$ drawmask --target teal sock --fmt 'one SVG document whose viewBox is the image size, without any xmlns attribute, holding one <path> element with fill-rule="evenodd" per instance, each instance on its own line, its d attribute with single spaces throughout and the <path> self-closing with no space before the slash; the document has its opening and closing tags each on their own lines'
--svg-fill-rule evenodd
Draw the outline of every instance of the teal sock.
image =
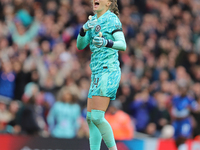
<svg viewBox="0 0 200 150">
<path fill-rule="evenodd" d="M 101 143 L 102 139 L 101 132 L 100 134 L 99 130 L 94 124 L 91 119 L 91 112 L 87 112 L 87 121 L 89 128 L 89 137 L 90 135 L 89 139 L 90 145 L 90 150 L 100 150 Z"/>
<path fill-rule="evenodd" d="M 100 132 L 104 141 L 108 148 L 110 148 L 116 145 L 112 129 L 110 125 L 104 117 L 105 113 L 104 111 L 98 110 L 92 110 L 91 113 L 92 118 L 92 122 L 96 125 Z"/>
</svg>

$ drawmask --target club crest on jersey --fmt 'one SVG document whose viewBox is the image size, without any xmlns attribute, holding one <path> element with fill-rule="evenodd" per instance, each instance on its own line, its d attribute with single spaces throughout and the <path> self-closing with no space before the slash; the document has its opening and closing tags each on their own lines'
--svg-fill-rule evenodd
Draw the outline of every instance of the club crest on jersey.
<svg viewBox="0 0 200 150">
<path fill-rule="evenodd" d="M 101 26 L 99 25 L 97 25 L 95 29 L 95 32 L 99 32 L 101 30 Z"/>
</svg>

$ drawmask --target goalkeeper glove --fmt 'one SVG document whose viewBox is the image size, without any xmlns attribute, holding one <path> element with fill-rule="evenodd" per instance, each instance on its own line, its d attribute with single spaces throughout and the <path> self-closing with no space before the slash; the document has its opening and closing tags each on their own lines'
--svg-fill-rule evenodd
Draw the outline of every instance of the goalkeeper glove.
<svg viewBox="0 0 200 150">
<path fill-rule="evenodd" d="M 113 44 L 113 41 L 112 40 L 108 40 L 103 37 L 94 37 L 93 42 L 94 45 L 98 48 L 103 47 L 107 47 L 112 48 Z"/>
<path fill-rule="evenodd" d="M 92 19 L 87 21 L 83 26 L 83 28 L 85 32 L 91 29 L 96 25 L 97 19 L 96 18 L 92 18 Z"/>
</svg>

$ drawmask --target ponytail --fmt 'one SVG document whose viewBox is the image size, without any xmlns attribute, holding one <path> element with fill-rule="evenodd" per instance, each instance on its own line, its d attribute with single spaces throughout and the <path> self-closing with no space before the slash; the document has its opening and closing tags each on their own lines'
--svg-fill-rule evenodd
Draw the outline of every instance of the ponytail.
<svg viewBox="0 0 200 150">
<path fill-rule="evenodd" d="M 109 9 L 110 9 L 110 11 L 117 15 L 119 18 L 119 12 L 118 7 L 117 0 L 109 0 L 112 2 Z"/>
</svg>

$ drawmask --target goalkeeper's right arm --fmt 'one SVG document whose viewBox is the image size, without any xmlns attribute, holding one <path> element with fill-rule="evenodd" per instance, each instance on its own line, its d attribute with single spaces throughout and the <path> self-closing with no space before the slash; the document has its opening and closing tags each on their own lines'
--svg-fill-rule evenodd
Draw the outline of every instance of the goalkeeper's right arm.
<svg viewBox="0 0 200 150">
<path fill-rule="evenodd" d="M 81 28 L 80 32 L 77 39 L 77 48 L 80 50 L 84 49 L 89 43 L 89 37 L 86 31 L 85 33 L 83 28 Z"/>
<path fill-rule="evenodd" d="M 90 16 L 89 19 L 83 26 L 80 30 L 80 32 L 77 39 L 77 48 L 80 50 L 84 49 L 89 43 L 90 42 L 88 33 L 87 31 L 93 28 L 95 25 L 97 21 L 97 19 L 93 16 L 94 17 Z"/>
</svg>

